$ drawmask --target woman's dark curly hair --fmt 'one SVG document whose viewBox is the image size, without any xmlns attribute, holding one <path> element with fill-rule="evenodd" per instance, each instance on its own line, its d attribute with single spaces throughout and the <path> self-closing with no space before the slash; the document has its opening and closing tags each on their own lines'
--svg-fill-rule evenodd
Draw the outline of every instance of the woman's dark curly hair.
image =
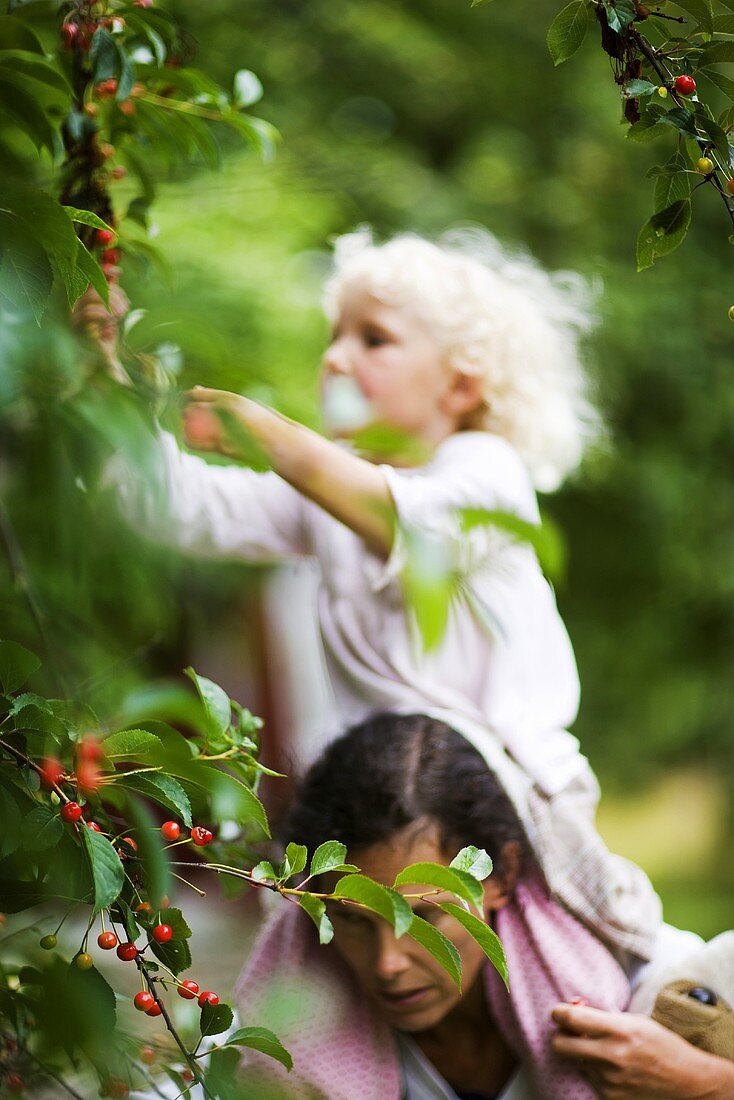
<svg viewBox="0 0 734 1100">
<path fill-rule="evenodd" d="M 421 714 L 401 715 L 381 713 L 354 727 L 329 746 L 304 777 L 282 830 L 284 837 L 306 845 L 310 851 L 329 839 L 343 841 L 351 856 L 390 838 L 415 822 L 434 822 L 438 827 L 441 844 L 447 855 L 471 844 L 487 850 L 501 871 L 501 854 L 506 843 L 519 842 L 524 862 L 531 858 L 526 834 L 512 803 L 481 755 L 464 736 L 443 722 Z"/>
</svg>

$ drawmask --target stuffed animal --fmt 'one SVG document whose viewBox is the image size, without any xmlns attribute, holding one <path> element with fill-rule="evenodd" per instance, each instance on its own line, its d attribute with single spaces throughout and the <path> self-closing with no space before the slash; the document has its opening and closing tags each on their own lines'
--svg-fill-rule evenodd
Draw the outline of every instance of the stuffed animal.
<svg viewBox="0 0 734 1100">
<path fill-rule="evenodd" d="M 734 1061 L 734 930 L 721 934 L 680 962 L 653 971 L 643 979 L 633 995 L 630 1010 L 648 1015 L 702 1050 Z"/>
</svg>

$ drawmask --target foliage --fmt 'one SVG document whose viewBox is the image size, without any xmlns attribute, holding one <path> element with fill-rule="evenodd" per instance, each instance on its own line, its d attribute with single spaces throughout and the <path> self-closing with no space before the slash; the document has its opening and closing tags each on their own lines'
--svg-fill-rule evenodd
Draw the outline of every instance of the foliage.
<svg viewBox="0 0 734 1100">
<path fill-rule="evenodd" d="M 329 840 L 309 855 L 304 845 L 289 843 L 277 869 L 266 860 L 247 868 L 247 843 L 269 833 L 265 811 L 255 792 L 263 768 L 259 761 L 259 721 L 227 696 L 219 686 L 187 669 L 200 697 L 189 712 L 189 737 L 162 721 L 140 722 L 137 728 L 109 729 L 84 703 L 47 698 L 23 689 L 40 662 L 20 644 L 0 641 L 0 796 L 4 825 L 0 866 L 0 909 L 10 914 L 43 907 L 39 920 L 20 932 L 25 942 L 12 962 L 7 954 L 0 981 L 0 1007 L 5 1077 L 16 1073 L 29 1087 L 53 1080 L 73 1091 L 72 1080 L 87 1067 L 107 1095 L 125 1095 L 128 1088 L 145 1088 L 151 1081 L 150 1061 L 117 1012 L 124 1003 L 94 965 L 89 938 L 138 968 L 141 984 L 140 1009 L 162 1017 L 181 1055 L 172 1065 L 159 1056 L 156 1069 L 181 1085 L 191 1073 L 209 1098 L 227 1094 L 235 1067 L 225 1076 L 219 1057 L 206 1071 L 200 1061 L 210 1050 L 204 1039 L 228 1033 L 216 1050 L 246 1045 L 275 1058 L 290 1069 L 292 1059 L 273 1033 L 256 1025 L 232 1031 L 233 1011 L 212 993 L 212 1002 L 180 976 L 192 968 L 189 926 L 180 908 L 170 907 L 167 894 L 174 879 L 197 890 L 180 871 L 207 871 L 275 891 L 300 906 L 316 924 L 322 944 L 333 938 L 333 927 L 325 912 L 327 902 L 371 909 L 393 926 L 396 936 L 407 934 L 423 945 L 461 986 L 461 966 L 455 947 L 442 933 L 414 914 L 407 898 L 427 899 L 463 924 L 507 982 L 505 958 L 497 936 L 471 909 L 482 912 L 482 881 L 492 870 L 485 852 L 465 848 L 448 867 L 425 863 L 406 868 L 388 890 L 346 862 L 346 846 Z M 198 1032 L 182 1037 L 172 1022 L 170 996 L 200 997 Z M 82 908 L 88 915 L 78 952 L 69 961 L 57 951 L 57 936 L 65 921 Z M 225 804 L 229 822 L 238 826 L 239 843 L 223 845 L 200 821 L 222 828 L 222 786 L 229 788 Z M 341 875 L 330 893 L 313 889 L 327 871 Z M 31 949 L 31 938 L 40 931 L 44 962 Z M 171 849 L 186 845 L 189 860 L 171 859 Z M 457 901 L 432 902 L 435 893 L 453 894 Z M 397 887 L 418 884 L 417 893 L 398 893 Z M 159 817 L 175 813 L 159 827 Z"/>
<path fill-rule="evenodd" d="M 662 136 L 675 138 L 676 148 L 665 163 L 651 167 L 647 174 L 655 180 L 653 214 L 639 232 L 637 244 L 637 270 L 643 270 L 681 245 L 690 226 L 694 193 L 706 184 L 718 193 L 724 206 L 730 230 L 734 227 L 734 141 L 730 136 L 734 127 L 734 83 L 724 70 L 734 62 L 734 5 L 728 0 L 676 0 L 671 14 L 665 1 L 649 6 L 637 0 L 572 0 L 555 16 L 547 35 L 548 48 L 556 66 L 567 60 L 578 51 L 595 22 L 599 26 L 602 50 L 611 58 L 614 80 L 621 88 L 628 139 L 645 143 Z M 700 96 L 699 80 L 706 88 L 706 100 Z"/>
<path fill-rule="evenodd" d="M 116 280 L 122 252 L 132 257 L 155 255 L 147 235 L 157 173 L 170 164 L 200 160 L 211 165 L 218 162 L 218 146 L 210 131 L 211 122 L 226 125 L 265 155 L 271 154 L 276 133 L 271 126 L 246 111 L 263 91 L 255 75 L 246 70 L 236 73 L 231 94 L 189 65 L 191 47 L 169 14 L 149 3 L 88 0 L 21 0 L 10 5 L 10 14 L 0 16 L 0 94 L 6 122 L 0 148 L 8 171 L 0 189 L 0 303 L 22 315 L 29 312 L 40 324 L 56 277 L 63 286 L 72 305 L 91 283 L 107 301 L 107 282 Z M 53 189 L 33 182 L 38 173 L 29 146 L 55 176 Z M 113 188 L 129 175 L 125 205 L 113 197 Z"/>
</svg>

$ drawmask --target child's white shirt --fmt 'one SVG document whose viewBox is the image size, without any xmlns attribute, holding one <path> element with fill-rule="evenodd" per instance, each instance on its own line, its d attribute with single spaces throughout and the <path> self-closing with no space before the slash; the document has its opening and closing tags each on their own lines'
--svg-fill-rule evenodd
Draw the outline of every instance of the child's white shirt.
<svg viewBox="0 0 734 1100">
<path fill-rule="evenodd" d="M 161 433 L 165 485 L 163 501 L 136 483 L 128 467 L 112 470 L 125 513 L 144 533 L 198 556 L 264 562 L 309 555 L 319 562 L 318 617 L 329 678 L 336 702 L 334 735 L 377 711 L 441 711 L 489 727 L 542 791 L 551 797 L 588 773 L 588 765 L 568 727 L 577 717 L 579 682 L 572 648 L 551 590 L 529 545 L 512 539 L 491 525 L 462 531 L 456 509 L 473 508 L 508 512 L 534 524 L 538 522 L 537 500 L 527 471 L 511 444 L 492 434 L 473 431 L 457 433 L 444 440 L 426 466 L 413 469 L 382 466 L 397 512 L 400 530 L 388 561 L 380 560 L 355 533 L 273 473 L 260 474 L 238 466 L 216 466 L 180 450 L 173 436 Z M 451 606 L 446 634 L 437 649 L 423 654 L 405 608 L 400 578 L 410 534 L 454 569 L 462 581 L 460 593 Z"/>
</svg>

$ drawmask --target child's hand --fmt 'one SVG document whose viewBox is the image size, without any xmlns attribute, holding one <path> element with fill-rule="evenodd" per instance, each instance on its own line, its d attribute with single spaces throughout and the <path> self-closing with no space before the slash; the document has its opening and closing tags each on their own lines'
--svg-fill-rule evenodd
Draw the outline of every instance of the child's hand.
<svg viewBox="0 0 734 1100">
<path fill-rule="evenodd" d="M 231 457 L 239 456 L 234 435 L 248 428 L 248 412 L 254 405 L 244 397 L 230 392 L 196 386 L 185 395 L 187 403 L 183 413 L 183 426 L 186 443 L 195 450 L 216 452 Z"/>
<path fill-rule="evenodd" d="M 97 343 L 104 358 L 108 364 L 114 377 L 129 384 L 129 380 L 120 363 L 117 354 L 118 325 L 120 321 L 129 311 L 130 304 L 125 292 L 114 280 L 109 287 L 109 310 L 95 289 L 90 285 L 86 292 L 76 302 L 72 311 L 72 322 L 77 329 L 84 332 Z"/>
</svg>

